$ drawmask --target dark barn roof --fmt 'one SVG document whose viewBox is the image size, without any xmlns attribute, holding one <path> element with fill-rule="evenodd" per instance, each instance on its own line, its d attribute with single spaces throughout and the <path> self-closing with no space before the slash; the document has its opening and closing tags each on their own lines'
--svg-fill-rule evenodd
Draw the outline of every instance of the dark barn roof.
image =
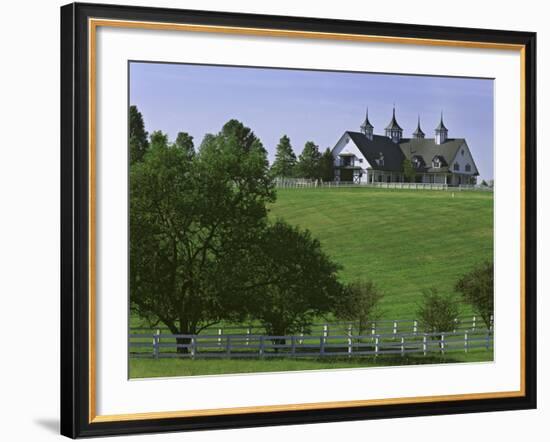
<svg viewBox="0 0 550 442">
<path fill-rule="evenodd" d="M 372 141 L 363 134 L 359 132 L 352 132 L 348 131 L 347 133 L 356 145 L 372 167 L 378 170 L 395 171 L 401 171 L 403 161 L 405 158 L 398 145 L 392 142 L 388 137 L 379 135 L 373 135 Z M 378 165 L 377 161 L 380 157 L 380 153 L 382 153 L 384 158 L 384 165 Z"/>
<path fill-rule="evenodd" d="M 423 159 L 425 167 L 417 170 L 428 172 L 446 172 L 452 161 L 455 157 L 458 150 L 465 142 L 464 138 L 448 139 L 443 143 L 438 145 L 433 138 L 425 138 L 423 139 L 402 139 L 399 145 L 404 155 L 409 159 L 416 155 Z M 440 159 L 443 167 L 436 169 L 432 168 L 432 161 L 437 155 Z"/>
<path fill-rule="evenodd" d="M 431 138 L 417 139 L 401 139 L 400 143 L 395 143 L 386 136 L 374 135 L 372 140 L 368 139 L 365 135 L 359 132 L 355 132 L 347 131 L 348 136 L 352 139 L 372 167 L 378 170 L 382 170 L 398 172 L 402 171 L 402 164 L 405 158 L 410 160 L 415 156 L 421 157 L 423 161 L 423 167 L 417 170 L 425 172 L 447 172 L 452 161 L 455 157 L 458 150 L 465 142 L 464 138 L 450 139 L 439 145 L 435 143 L 435 139 Z M 432 161 L 437 155 L 441 158 L 442 167 L 436 169 L 432 168 Z M 382 152 L 384 160 L 384 165 L 378 165 L 377 161 L 380 157 Z"/>
</svg>

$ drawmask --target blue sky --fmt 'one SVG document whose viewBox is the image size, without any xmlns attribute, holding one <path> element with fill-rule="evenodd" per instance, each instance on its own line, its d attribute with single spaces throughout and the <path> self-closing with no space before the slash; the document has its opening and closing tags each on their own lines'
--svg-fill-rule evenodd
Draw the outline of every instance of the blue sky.
<svg viewBox="0 0 550 442">
<path fill-rule="evenodd" d="M 421 126 L 427 137 L 433 138 L 442 110 L 450 138 L 466 138 L 483 179 L 493 179 L 493 80 L 480 79 L 296 70 L 131 62 L 130 67 L 130 104 L 136 105 L 143 115 L 147 131 L 163 130 L 172 141 L 180 130 L 191 133 L 197 147 L 206 133 L 217 133 L 227 120 L 236 118 L 252 129 L 268 150 L 270 163 L 274 156 L 276 145 L 283 134 L 287 134 L 297 155 L 301 152 L 306 141 L 312 140 L 323 150 L 334 145 L 345 130 L 358 131 L 368 105 L 370 119 L 376 133 L 381 134 L 391 118 L 392 108 L 395 102 L 397 121 L 404 130 L 404 137 L 410 137 L 420 114 Z"/>
</svg>

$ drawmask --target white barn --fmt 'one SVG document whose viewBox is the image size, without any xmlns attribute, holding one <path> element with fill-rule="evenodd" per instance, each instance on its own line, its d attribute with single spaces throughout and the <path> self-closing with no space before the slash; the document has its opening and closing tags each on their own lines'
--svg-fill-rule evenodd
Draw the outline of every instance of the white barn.
<svg viewBox="0 0 550 442">
<path fill-rule="evenodd" d="M 396 121 L 394 107 L 392 119 L 385 129 L 385 135 L 374 134 L 374 128 L 368 119 L 368 109 L 360 132 L 345 131 L 332 150 L 336 181 L 360 183 L 391 182 L 405 182 L 403 167 L 405 160 L 410 161 L 415 174 L 414 182 L 446 184 L 452 186 L 476 184 L 479 173 L 465 138 L 448 138 L 448 131 L 443 122 L 443 114 L 439 124 L 436 128 L 434 138 L 426 138 L 420 126 L 420 120 L 411 138 L 403 138 L 403 130 Z"/>
</svg>

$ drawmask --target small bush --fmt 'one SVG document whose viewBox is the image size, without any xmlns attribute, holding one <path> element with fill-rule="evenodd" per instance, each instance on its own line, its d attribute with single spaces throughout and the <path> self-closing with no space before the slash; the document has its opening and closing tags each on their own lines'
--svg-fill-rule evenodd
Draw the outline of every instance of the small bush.
<svg viewBox="0 0 550 442">
<path fill-rule="evenodd" d="M 337 301 L 335 311 L 335 316 L 340 319 L 347 321 L 358 321 L 359 325 L 359 334 L 362 334 L 367 328 L 369 322 L 375 321 L 380 318 L 381 314 L 378 305 L 383 296 L 382 292 L 378 289 L 372 281 L 368 280 L 359 280 L 346 285 L 341 296 Z"/>
<path fill-rule="evenodd" d="M 491 328 L 491 319 L 494 309 L 494 286 L 493 282 L 494 268 L 493 262 L 485 261 L 471 271 L 460 278 L 455 285 L 455 290 L 461 294 L 465 302 L 471 305 L 474 309 L 482 318 L 488 328 Z"/>
<path fill-rule="evenodd" d="M 438 293 L 437 289 L 432 288 L 424 291 L 422 300 L 417 312 L 421 327 L 427 332 L 431 333 L 440 332 L 447 332 L 452 331 L 455 327 L 455 321 L 459 312 L 458 302 L 450 295 L 443 295 Z"/>
</svg>

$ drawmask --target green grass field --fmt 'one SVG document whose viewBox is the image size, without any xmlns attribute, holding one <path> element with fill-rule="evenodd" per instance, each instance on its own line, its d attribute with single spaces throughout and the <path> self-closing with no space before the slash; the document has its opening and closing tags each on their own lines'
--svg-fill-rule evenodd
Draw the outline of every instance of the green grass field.
<svg viewBox="0 0 550 442">
<path fill-rule="evenodd" d="M 319 239 L 325 252 L 344 268 L 339 273 L 343 281 L 365 278 L 372 278 L 385 294 L 382 304 L 383 317 L 390 319 L 410 319 L 416 317 L 417 304 L 424 288 L 435 287 L 442 293 L 452 293 L 454 284 L 458 278 L 484 259 L 493 259 L 493 194 L 488 192 L 428 191 L 361 188 L 320 189 L 277 189 L 277 202 L 271 206 L 271 216 L 308 229 Z M 470 313 L 469 307 L 463 305 L 463 313 Z"/>
<path fill-rule="evenodd" d="M 183 376 L 207 375 L 265 372 L 278 372 L 304 370 L 323 370 L 339 368 L 349 368 L 392 366 L 447 363 L 493 361 L 493 351 L 475 350 L 468 353 L 458 352 L 449 353 L 442 357 L 438 355 L 424 356 L 419 355 L 395 356 L 385 356 L 345 359 L 330 358 L 322 359 L 271 359 L 267 360 L 249 359 L 221 359 L 203 360 L 173 359 L 130 359 L 131 378 Z"/>
<path fill-rule="evenodd" d="M 339 274 L 342 281 L 371 278 L 385 294 L 381 306 L 384 319 L 414 319 L 423 289 L 434 287 L 443 293 L 453 293 L 453 286 L 458 278 L 484 259 L 493 259 L 493 194 L 488 192 L 458 191 L 428 191 L 361 188 L 277 189 L 277 201 L 269 208 L 272 219 L 281 218 L 292 224 L 309 229 L 320 241 L 325 252 L 342 267 Z M 361 367 L 431 363 L 489 361 L 493 358 L 493 351 L 475 350 L 466 354 L 459 351 L 448 353 L 445 357 L 430 355 L 386 356 L 346 359 L 272 359 L 268 360 L 236 359 L 184 360 L 176 359 L 130 359 L 131 378 L 166 376 L 177 376 Z M 462 314 L 472 314 L 470 306 L 462 305 Z M 133 316 L 130 322 L 135 326 L 143 322 Z"/>
</svg>

